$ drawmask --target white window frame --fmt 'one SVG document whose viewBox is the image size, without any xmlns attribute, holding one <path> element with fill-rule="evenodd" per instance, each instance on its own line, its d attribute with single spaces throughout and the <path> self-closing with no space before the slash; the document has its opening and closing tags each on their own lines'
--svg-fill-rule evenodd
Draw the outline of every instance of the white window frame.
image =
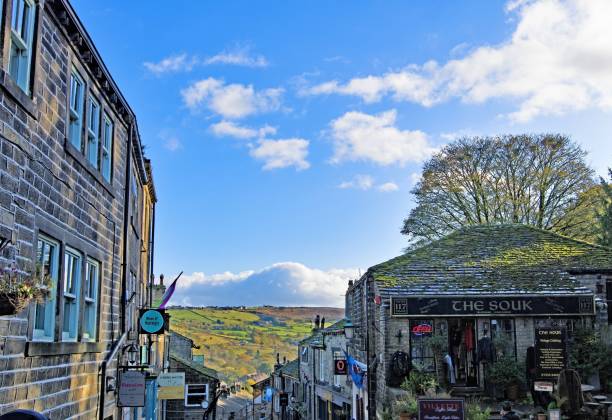
<svg viewBox="0 0 612 420">
<path fill-rule="evenodd" d="M 61 340 L 69 342 L 76 342 L 78 338 L 80 311 L 80 297 L 82 282 L 82 264 L 83 258 L 81 253 L 71 248 L 66 248 L 64 255 L 64 270 L 62 307 L 63 307 L 62 317 Z M 69 310 L 68 314 L 65 312 Z"/>
<path fill-rule="evenodd" d="M 130 271 L 128 278 L 128 282 L 126 286 L 125 304 L 126 312 L 126 318 L 128 331 L 131 331 L 135 325 L 134 324 L 135 317 L 136 295 L 136 291 L 137 277 L 134 272 Z"/>
<path fill-rule="evenodd" d="M 33 45 L 36 15 L 36 6 L 33 0 L 13 0 L 12 4 L 10 34 L 10 42 L 9 73 L 19 87 L 28 95 L 31 93 L 30 84 L 30 80 L 32 65 Z"/>
<path fill-rule="evenodd" d="M 41 266 L 40 277 L 41 283 L 44 276 L 48 274 L 51 280 L 51 286 L 48 291 L 49 295 L 46 303 L 36 303 L 34 307 L 34 320 L 32 334 L 33 341 L 54 341 L 56 303 L 57 301 L 57 288 L 59 276 L 59 269 L 60 243 L 44 235 L 39 235 L 37 243 L 37 264 Z M 49 272 L 45 273 L 43 262 L 45 247 L 49 247 Z M 42 311 L 42 316 L 43 328 L 37 328 L 37 320 Z M 42 253 L 39 252 L 39 246 L 42 246 Z"/>
<path fill-rule="evenodd" d="M 101 104 L 90 94 L 88 99 L 87 108 L 87 158 L 90 164 L 99 170 L 99 139 L 101 115 Z"/>
<path fill-rule="evenodd" d="M 301 353 L 301 361 L 305 363 L 308 363 L 309 361 L 309 356 L 308 347 L 306 346 L 304 346 Z"/>
<path fill-rule="evenodd" d="M 208 401 L 209 397 L 209 384 L 185 384 L 185 407 L 201 407 L 201 403 L 199 404 L 189 404 L 187 399 L 191 396 L 193 397 L 202 396 L 204 397 L 203 401 Z M 190 387 L 197 387 L 205 386 L 205 393 L 197 392 L 190 392 Z"/>
<path fill-rule="evenodd" d="M 101 146 L 100 161 L 101 161 L 100 168 L 103 177 L 106 181 L 111 182 L 112 176 L 112 160 L 113 138 L 113 134 L 114 126 L 112 121 L 108 114 L 104 113 L 102 126 L 103 126 Z"/>
<path fill-rule="evenodd" d="M 325 382 L 325 365 L 326 359 L 325 354 L 326 352 L 322 349 L 320 349 L 319 352 L 319 381 L 324 382 Z"/>
<path fill-rule="evenodd" d="M 98 261 L 88 257 L 86 261 L 85 280 L 84 285 L 83 302 L 84 306 L 83 311 L 83 328 L 82 341 L 96 341 L 98 317 L 98 293 L 100 281 L 101 265 Z"/>
<path fill-rule="evenodd" d="M 68 106 L 69 112 L 68 137 L 69 141 L 74 147 L 80 151 L 83 151 L 83 145 L 82 132 L 84 116 L 84 104 L 85 90 L 86 88 L 84 80 L 76 69 L 71 70 L 70 83 L 69 102 Z M 75 89 L 78 85 L 81 89 Z"/>
</svg>

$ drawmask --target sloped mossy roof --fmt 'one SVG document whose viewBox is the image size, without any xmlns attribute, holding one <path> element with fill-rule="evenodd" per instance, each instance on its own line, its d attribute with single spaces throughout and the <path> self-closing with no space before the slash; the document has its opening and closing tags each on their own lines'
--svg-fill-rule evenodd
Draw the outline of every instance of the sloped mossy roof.
<svg viewBox="0 0 612 420">
<path fill-rule="evenodd" d="M 574 277 L 573 273 L 588 272 L 612 272 L 612 249 L 575 240 L 547 231 L 524 225 L 478 225 L 463 228 L 441 239 L 400 256 L 370 268 L 367 273 L 378 283 L 380 289 L 390 295 L 395 292 L 416 294 L 527 293 L 568 293 L 587 292 Z"/>
<path fill-rule="evenodd" d="M 275 371 L 278 373 L 282 373 L 284 375 L 290 376 L 296 379 L 299 379 L 299 361 L 300 360 L 296 359 L 287 363 Z"/>
<path fill-rule="evenodd" d="M 171 352 L 170 354 L 170 358 L 173 359 L 179 363 L 200 373 L 213 379 L 218 379 L 218 374 L 216 370 L 206 367 L 196 362 L 188 360 L 184 358 L 179 356 L 175 353 Z"/>
<path fill-rule="evenodd" d="M 343 332 L 346 320 L 344 318 L 323 329 L 314 329 L 311 335 L 303 339 L 298 343 L 301 345 L 307 345 L 312 343 L 316 341 L 322 342 L 323 333 L 330 333 Z"/>
</svg>

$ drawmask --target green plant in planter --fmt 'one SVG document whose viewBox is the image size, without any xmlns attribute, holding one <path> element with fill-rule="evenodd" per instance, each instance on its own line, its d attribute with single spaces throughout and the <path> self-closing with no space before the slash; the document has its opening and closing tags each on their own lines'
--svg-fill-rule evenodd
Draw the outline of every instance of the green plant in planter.
<svg viewBox="0 0 612 420">
<path fill-rule="evenodd" d="M 425 340 L 426 345 L 431 349 L 434 356 L 434 361 L 436 376 L 436 380 L 441 384 L 446 384 L 446 379 L 444 376 L 444 370 L 442 369 L 443 361 L 444 354 L 448 352 L 448 337 L 441 335 L 432 335 Z"/>
<path fill-rule="evenodd" d="M 434 375 L 434 374 L 428 372 L 420 371 L 416 369 L 413 369 L 408 376 L 404 381 L 401 386 L 402 389 L 409 392 L 412 396 L 421 395 L 425 395 L 426 392 L 437 387 L 438 383 Z"/>
<path fill-rule="evenodd" d="M 469 402 L 466 406 L 466 410 L 465 414 L 466 416 L 466 420 L 488 420 L 491 413 L 490 408 L 482 409 L 480 405 L 476 402 Z"/>
<path fill-rule="evenodd" d="M 507 390 L 509 386 L 523 383 L 524 379 L 523 371 L 520 365 L 516 360 L 514 356 L 502 356 L 492 363 L 487 374 L 487 379 L 493 383 Z"/>
<path fill-rule="evenodd" d="M 408 396 L 401 398 L 395 402 L 393 406 L 394 418 L 398 418 L 400 414 L 408 415 L 411 418 L 418 416 L 418 405 L 417 400 L 414 396 L 408 395 Z"/>
<path fill-rule="evenodd" d="M 599 333 L 592 329 L 584 328 L 575 330 L 571 342 L 569 358 L 570 365 L 573 369 L 577 370 L 583 382 L 596 372 L 609 372 L 612 367 L 612 361 L 609 359 L 612 354 L 612 349 L 602 339 Z"/>
</svg>

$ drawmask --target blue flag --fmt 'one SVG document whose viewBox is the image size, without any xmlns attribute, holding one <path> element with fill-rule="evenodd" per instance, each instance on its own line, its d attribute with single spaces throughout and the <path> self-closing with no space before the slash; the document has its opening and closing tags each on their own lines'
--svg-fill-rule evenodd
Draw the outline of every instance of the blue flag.
<svg viewBox="0 0 612 420">
<path fill-rule="evenodd" d="M 363 380 L 365 375 L 367 371 L 367 365 L 364 364 L 356 360 L 345 352 L 347 359 L 348 368 L 353 382 L 359 390 L 363 388 Z"/>
</svg>

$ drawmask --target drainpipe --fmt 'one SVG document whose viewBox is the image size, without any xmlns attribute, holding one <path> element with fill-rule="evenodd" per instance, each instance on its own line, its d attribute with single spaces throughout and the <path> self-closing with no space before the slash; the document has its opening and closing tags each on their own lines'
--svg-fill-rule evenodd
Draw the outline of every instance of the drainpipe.
<svg viewBox="0 0 612 420">
<path fill-rule="evenodd" d="M 121 331 L 122 333 L 126 331 L 126 286 L 128 282 L 128 272 L 129 265 L 128 260 L 130 213 L 130 196 L 132 149 L 134 126 L 134 122 L 132 118 L 129 125 L 126 161 L 125 182 L 124 200 L 123 241 L 122 269 L 123 268 L 121 288 Z"/>
</svg>

